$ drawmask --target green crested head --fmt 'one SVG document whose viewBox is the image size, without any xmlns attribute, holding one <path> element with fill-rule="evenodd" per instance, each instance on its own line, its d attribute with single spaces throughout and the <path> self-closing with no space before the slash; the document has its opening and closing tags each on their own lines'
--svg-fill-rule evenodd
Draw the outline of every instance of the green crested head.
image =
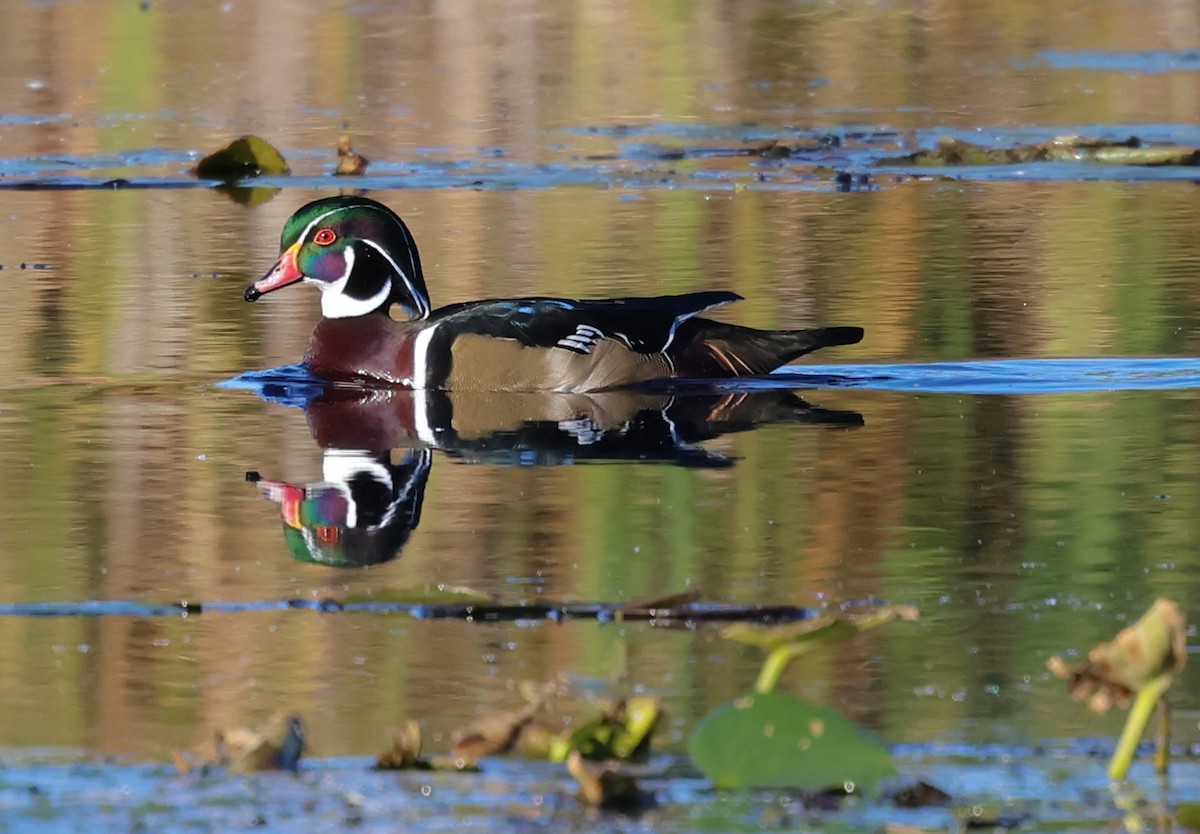
<svg viewBox="0 0 1200 834">
<path fill-rule="evenodd" d="M 322 312 L 331 319 L 366 315 L 399 304 L 409 318 L 422 319 L 429 315 L 431 308 L 415 241 L 400 216 L 379 202 L 360 196 L 337 196 L 314 201 L 300 208 L 286 223 L 281 237 L 280 258 L 268 273 L 245 291 L 249 301 L 300 280 L 315 284 L 322 290 Z"/>
</svg>

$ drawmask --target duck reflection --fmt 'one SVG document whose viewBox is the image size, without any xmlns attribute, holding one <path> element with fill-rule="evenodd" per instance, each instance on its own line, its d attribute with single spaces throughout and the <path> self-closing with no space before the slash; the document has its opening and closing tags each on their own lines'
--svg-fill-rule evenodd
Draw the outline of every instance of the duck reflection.
<svg viewBox="0 0 1200 834">
<path fill-rule="evenodd" d="M 331 388 L 309 390 L 303 402 L 312 437 L 324 451 L 322 481 L 301 485 L 266 479 L 255 472 L 246 473 L 265 498 L 279 505 L 287 546 L 298 560 L 340 567 L 373 565 L 397 557 L 418 523 L 434 450 L 459 460 L 521 466 L 556 466 L 591 461 L 657 462 L 692 467 L 729 467 L 734 459 L 696 445 L 702 441 L 768 424 L 787 423 L 847 428 L 862 425 L 860 413 L 815 407 L 788 391 L 662 395 L 629 391 L 584 394 L 460 392 Z M 261 391 L 264 398 L 297 404 L 294 398 Z"/>
<path fill-rule="evenodd" d="M 322 481 L 303 486 L 261 478 L 257 472 L 247 472 L 247 480 L 256 483 L 263 496 L 279 505 L 285 540 L 290 551 L 297 560 L 338 567 L 356 567 L 385 562 L 397 556 L 419 521 L 424 493 L 432 460 L 431 449 L 412 449 L 404 451 L 398 464 L 392 462 L 390 453 L 373 453 L 329 447 L 324 453 Z"/>
</svg>

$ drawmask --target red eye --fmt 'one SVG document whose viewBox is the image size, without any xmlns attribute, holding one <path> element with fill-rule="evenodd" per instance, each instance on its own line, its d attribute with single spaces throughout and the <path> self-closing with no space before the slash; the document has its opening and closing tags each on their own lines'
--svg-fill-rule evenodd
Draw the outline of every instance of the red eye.
<svg viewBox="0 0 1200 834">
<path fill-rule="evenodd" d="M 333 243 L 336 239 L 336 233 L 331 229 L 325 228 L 318 231 L 314 236 L 313 240 L 316 244 L 324 246 Z"/>
</svg>

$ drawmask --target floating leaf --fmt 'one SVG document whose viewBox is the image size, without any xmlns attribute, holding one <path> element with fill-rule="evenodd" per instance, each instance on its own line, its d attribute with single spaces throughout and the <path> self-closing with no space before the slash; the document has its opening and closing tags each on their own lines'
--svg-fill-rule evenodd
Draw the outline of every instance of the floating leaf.
<svg viewBox="0 0 1200 834">
<path fill-rule="evenodd" d="M 882 744 L 834 709 L 810 705 L 790 696 L 778 693 L 755 693 L 724 705 L 707 714 L 690 737 L 687 749 L 697 765 L 717 788 L 796 788 L 811 791 L 849 783 L 864 787 L 895 772 L 891 754 Z"/>
<path fill-rule="evenodd" d="M 255 729 L 237 728 L 217 731 L 215 735 L 217 763 L 228 767 L 232 773 L 245 773 L 272 770 L 296 771 L 305 745 L 305 736 L 302 722 L 298 716 L 279 713 L 273 716 L 262 726 Z"/>
<path fill-rule="evenodd" d="M 914 621 L 919 618 L 919 612 L 915 607 L 907 605 L 884 605 L 860 611 L 838 611 L 809 618 L 798 622 L 767 626 L 751 623 L 736 623 L 723 628 L 720 634 L 725 638 L 770 650 L 781 646 L 802 643 L 819 644 L 841 640 L 865 630 L 871 629 L 899 619 Z"/>
<path fill-rule="evenodd" d="M 277 149 L 260 136 L 248 135 L 233 141 L 228 146 L 201 159 L 194 170 L 197 176 L 204 179 L 236 180 L 264 175 L 283 175 L 291 173 L 283 157 Z"/>
<path fill-rule="evenodd" d="M 896 619 L 915 620 L 919 617 L 916 607 L 900 605 L 885 605 L 855 612 L 837 612 L 782 625 L 765 626 L 748 623 L 737 623 L 722 630 L 722 636 L 737 641 L 752 644 L 768 650 L 768 655 L 755 685 L 755 692 L 765 693 L 773 691 L 787 666 L 793 659 L 811 650 L 821 644 L 845 639 L 862 631 L 880 626 Z"/>
<path fill-rule="evenodd" d="M 475 725 L 465 730 L 455 732 L 452 737 L 452 748 L 455 755 L 465 760 L 474 762 L 483 757 L 504 754 L 511 750 L 539 710 L 541 706 L 531 704 L 518 710 L 487 717 Z"/>
<path fill-rule="evenodd" d="M 376 770 L 454 771 L 459 772 L 478 772 L 478 768 L 471 762 L 459 757 L 435 756 L 426 759 L 421 756 L 422 744 L 422 735 L 419 724 L 415 721 L 407 720 L 399 727 L 389 729 L 389 747 L 377 758 Z"/>
</svg>

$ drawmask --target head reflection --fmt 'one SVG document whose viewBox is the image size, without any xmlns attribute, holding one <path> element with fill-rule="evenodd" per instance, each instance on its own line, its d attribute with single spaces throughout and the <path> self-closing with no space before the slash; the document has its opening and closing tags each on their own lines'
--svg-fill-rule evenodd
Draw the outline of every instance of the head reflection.
<svg viewBox="0 0 1200 834">
<path fill-rule="evenodd" d="M 322 481 L 303 486 L 260 478 L 256 472 L 247 473 L 247 480 L 255 482 L 263 496 L 279 506 L 286 544 L 296 560 L 336 567 L 357 567 L 385 562 L 397 556 L 419 521 L 432 455 L 430 449 L 411 449 L 403 452 L 398 464 L 392 462 L 390 453 L 374 453 L 341 449 L 326 449 Z"/>
</svg>

